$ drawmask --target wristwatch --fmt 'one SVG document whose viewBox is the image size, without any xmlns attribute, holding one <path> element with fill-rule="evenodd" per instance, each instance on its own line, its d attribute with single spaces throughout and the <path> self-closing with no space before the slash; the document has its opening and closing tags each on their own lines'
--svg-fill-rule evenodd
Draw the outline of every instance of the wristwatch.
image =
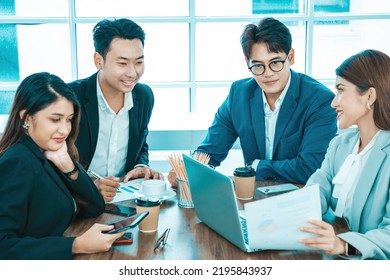
<svg viewBox="0 0 390 280">
<path fill-rule="evenodd" d="M 64 175 L 68 177 L 72 176 L 74 174 L 78 171 L 78 168 L 76 164 L 74 168 L 74 169 L 69 172 L 63 172 Z"/>
<path fill-rule="evenodd" d="M 359 255 L 361 254 L 355 247 L 350 244 L 346 242 L 345 245 L 346 256 L 351 257 L 356 257 L 354 256 Z"/>
</svg>

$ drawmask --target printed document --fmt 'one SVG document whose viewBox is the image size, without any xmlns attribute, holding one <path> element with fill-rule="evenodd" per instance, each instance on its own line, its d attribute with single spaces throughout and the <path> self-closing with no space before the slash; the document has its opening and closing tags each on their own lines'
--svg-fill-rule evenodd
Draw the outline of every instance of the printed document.
<svg viewBox="0 0 390 280">
<path fill-rule="evenodd" d="M 139 194 L 138 194 L 142 188 L 142 184 L 143 178 L 141 178 L 137 179 L 131 180 L 126 183 L 120 183 L 120 187 L 117 190 L 117 192 L 114 198 L 111 202 L 107 202 L 110 203 L 115 203 L 131 199 L 133 199 L 139 196 Z"/>
<path fill-rule="evenodd" d="M 249 243 L 251 248 L 291 250 L 310 250 L 310 248 L 300 243 L 299 239 L 318 236 L 313 234 L 300 231 L 299 228 L 303 226 L 313 227 L 315 226 L 308 223 L 308 219 L 322 220 L 319 184 L 307 186 L 297 190 L 252 202 L 245 204 L 245 214 L 247 221 Z"/>
</svg>

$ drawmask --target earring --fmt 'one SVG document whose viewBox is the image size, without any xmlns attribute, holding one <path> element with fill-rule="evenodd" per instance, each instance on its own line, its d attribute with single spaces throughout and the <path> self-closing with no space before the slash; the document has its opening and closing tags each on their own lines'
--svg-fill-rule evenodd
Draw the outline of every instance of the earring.
<svg viewBox="0 0 390 280">
<path fill-rule="evenodd" d="M 22 129 L 23 127 L 26 131 L 28 129 L 30 125 L 29 124 L 27 121 L 24 121 L 23 125 L 22 123 Z"/>
<path fill-rule="evenodd" d="M 367 102 L 367 109 L 370 110 L 371 110 L 371 106 L 369 102 Z"/>
</svg>

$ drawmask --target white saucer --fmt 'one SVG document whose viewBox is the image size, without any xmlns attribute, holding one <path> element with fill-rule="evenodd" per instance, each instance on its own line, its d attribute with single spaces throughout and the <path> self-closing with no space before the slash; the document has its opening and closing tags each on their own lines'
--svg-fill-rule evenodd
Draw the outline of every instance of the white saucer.
<svg viewBox="0 0 390 280">
<path fill-rule="evenodd" d="M 168 189 L 162 197 L 154 197 L 152 198 L 156 198 L 162 201 L 167 200 L 173 198 L 176 194 L 176 192 L 171 189 Z M 134 193 L 135 198 L 142 197 L 146 196 L 142 193 L 142 190 L 138 190 L 140 191 Z"/>
</svg>

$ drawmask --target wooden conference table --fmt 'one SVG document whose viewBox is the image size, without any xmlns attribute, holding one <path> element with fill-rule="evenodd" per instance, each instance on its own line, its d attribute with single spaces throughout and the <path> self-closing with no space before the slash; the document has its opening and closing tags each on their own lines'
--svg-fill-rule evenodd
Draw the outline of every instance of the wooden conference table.
<svg viewBox="0 0 390 280">
<path fill-rule="evenodd" d="M 133 234 L 133 244 L 129 245 L 114 246 L 110 251 L 102 253 L 79 255 L 74 256 L 74 259 L 88 259 L 95 260 L 108 259 L 125 260 L 129 259 L 142 260 L 235 260 L 250 260 L 254 259 L 275 260 L 281 259 L 288 260 L 306 260 L 333 259 L 319 251 L 291 251 L 267 250 L 254 253 L 245 253 L 212 230 L 199 220 L 196 215 L 194 209 L 187 209 L 178 207 L 177 202 L 177 196 L 169 200 L 165 201 L 161 206 L 159 220 L 158 231 L 154 233 L 147 233 L 139 232 L 137 227 L 130 230 Z M 88 229 L 95 223 L 108 223 L 118 219 L 119 216 L 105 213 L 98 217 L 93 219 L 77 219 L 66 232 L 65 235 L 72 236 L 78 235 L 84 232 Z M 153 250 L 155 242 L 168 227 L 170 231 L 165 247 L 156 253 Z M 258 181 L 255 185 L 259 186 L 272 185 L 268 182 L 262 182 Z M 134 206 L 134 202 L 130 200 L 120 204 Z M 243 202 L 238 200 L 239 206 L 243 208 Z M 256 193 L 255 199 L 261 199 L 260 195 Z M 339 229 L 343 230 L 344 224 Z"/>
</svg>

